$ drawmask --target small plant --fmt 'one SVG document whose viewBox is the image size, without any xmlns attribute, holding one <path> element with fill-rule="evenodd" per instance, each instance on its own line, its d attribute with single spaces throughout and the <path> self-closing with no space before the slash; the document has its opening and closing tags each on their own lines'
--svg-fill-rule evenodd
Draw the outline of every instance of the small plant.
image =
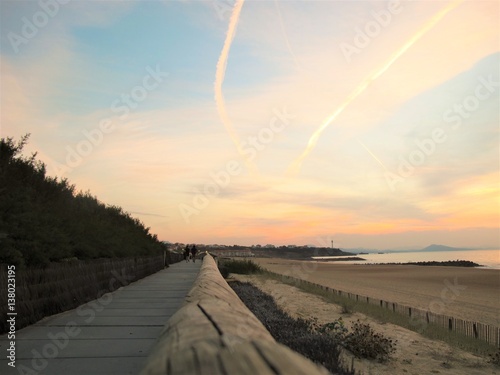
<svg viewBox="0 0 500 375">
<path fill-rule="evenodd" d="M 341 317 L 333 322 L 327 323 L 320 327 L 318 330 L 321 333 L 327 333 L 333 336 L 339 344 L 344 346 L 344 342 L 347 335 L 348 331 Z"/>
<path fill-rule="evenodd" d="M 500 366 L 500 347 L 495 354 L 490 354 L 489 356 L 490 358 L 488 362 L 493 364 L 497 366 Z"/>
<path fill-rule="evenodd" d="M 443 362 L 442 361 L 441 366 L 444 368 L 448 369 L 452 368 L 452 366 L 450 362 L 448 361 L 450 360 L 447 360 Z"/>
<path fill-rule="evenodd" d="M 346 302 L 343 302 L 341 305 L 341 313 L 344 314 L 350 314 L 352 313 L 352 309 L 353 305 Z"/>
<path fill-rule="evenodd" d="M 352 328 L 350 332 L 345 326 L 341 317 L 338 320 L 325 324 L 319 328 L 319 332 L 327 333 L 333 336 L 337 342 L 358 357 L 370 359 L 375 359 L 381 362 L 385 362 L 389 359 L 391 354 L 395 351 L 395 345 L 396 341 L 388 338 L 379 333 L 376 333 L 369 324 L 362 323 L 358 320 L 352 324 Z"/>
<path fill-rule="evenodd" d="M 392 353 L 395 352 L 395 342 L 379 333 L 376 333 L 369 324 L 364 324 L 358 320 L 352 324 L 352 331 L 347 336 L 345 341 L 347 349 L 357 356 L 370 359 L 375 359 L 381 362 L 387 361 Z"/>
</svg>

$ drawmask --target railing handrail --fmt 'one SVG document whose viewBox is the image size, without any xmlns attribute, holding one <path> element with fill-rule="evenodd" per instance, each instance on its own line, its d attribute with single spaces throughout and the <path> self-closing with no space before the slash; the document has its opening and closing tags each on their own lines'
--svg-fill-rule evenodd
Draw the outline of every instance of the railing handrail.
<svg viewBox="0 0 500 375">
<path fill-rule="evenodd" d="M 222 277 L 212 256 L 207 253 L 204 257 L 200 272 L 182 307 L 169 319 L 144 368 L 141 375 L 180 374 L 239 374 L 243 375 L 268 374 L 302 374 L 307 375 L 328 374 L 327 370 L 288 348 L 276 342 L 260 321 L 248 309 Z"/>
</svg>

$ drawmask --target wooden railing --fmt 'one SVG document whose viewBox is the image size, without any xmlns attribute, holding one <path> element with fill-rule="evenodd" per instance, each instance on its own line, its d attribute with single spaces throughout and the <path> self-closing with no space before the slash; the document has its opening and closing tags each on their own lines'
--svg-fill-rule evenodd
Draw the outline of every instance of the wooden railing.
<svg viewBox="0 0 500 375">
<path fill-rule="evenodd" d="M 328 371 L 288 348 L 276 342 L 260 321 L 251 313 L 222 277 L 212 256 L 207 254 L 204 258 L 200 273 L 183 306 L 168 321 L 145 366 L 142 375 L 179 374 L 236 374 L 240 375 L 293 374 L 313 375 L 318 374 L 328 374 Z"/>
</svg>

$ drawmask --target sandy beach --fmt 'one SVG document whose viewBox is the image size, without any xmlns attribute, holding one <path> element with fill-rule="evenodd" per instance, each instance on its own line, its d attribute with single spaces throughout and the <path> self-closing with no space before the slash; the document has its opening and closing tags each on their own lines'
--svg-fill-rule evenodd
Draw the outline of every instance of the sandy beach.
<svg viewBox="0 0 500 375">
<path fill-rule="evenodd" d="M 268 279 L 259 275 L 236 275 L 232 274 L 230 278 L 245 282 L 250 282 L 269 295 L 273 296 L 278 306 L 293 318 L 313 319 L 320 325 L 342 318 L 347 327 L 357 320 L 370 325 L 376 332 L 396 341 L 396 350 L 388 362 L 382 363 L 371 360 L 355 358 L 345 350 L 341 358 L 348 368 L 352 362 L 357 373 L 362 375 L 377 374 L 406 374 L 410 375 L 431 374 L 456 375 L 482 375 L 489 374 L 493 375 L 498 373 L 498 367 L 488 362 L 488 358 L 475 355 L 451 346 L 441 341 L 429 339 L 417 333 L 393 324 L 382 322 L 359 313 L 344 314 L 340 306 L 327 302 L 322 298 L 313 294 L 306 293 L 295 287 L 285 284 L 273 279 Z"/>
<path fill-rule="evenodd" d="M 348 292 L 399 303 L 459 318 L 498 326 L 500 322 L 500 270 L 456 267 L 389 265 L 351 265 L 335 263 L 299 261 L 271 258 L 255 258 L 254 261 L 270 271 L 285 274 Z"/>
</svg>

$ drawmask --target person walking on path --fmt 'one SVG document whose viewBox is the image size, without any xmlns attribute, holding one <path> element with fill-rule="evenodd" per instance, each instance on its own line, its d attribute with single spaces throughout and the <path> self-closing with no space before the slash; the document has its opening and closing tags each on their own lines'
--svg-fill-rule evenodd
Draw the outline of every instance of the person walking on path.
<svg viewBox="0 0 500 375">
<path fill-rule="evenodd" d="M 197 251 L 195 244 L 193 244 L 191 248 L 191 254 L 193 262 L 195 262 L 195 259 Z"/>
<path fill-rule="evenodd" d="M 186 245 L 184 252 L 184 260 L 187 262 L 189 262 L 190 250 L 189 245 Z"/>
</svg>

